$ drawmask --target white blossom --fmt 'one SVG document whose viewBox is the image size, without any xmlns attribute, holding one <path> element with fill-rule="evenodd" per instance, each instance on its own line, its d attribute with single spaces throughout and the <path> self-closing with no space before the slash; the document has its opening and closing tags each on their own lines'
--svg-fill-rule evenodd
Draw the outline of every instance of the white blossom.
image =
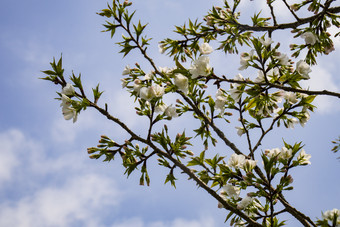
<svg viewBox="0 0 340 227">
<path fill-rule="evenodd" d="M 62 113 L 64 117 L 65 120 L 69 120 L 73 118 L 73 123 L 75 123 L 77 119 L 77 114 L 76 110 L 72 107 L 68 106 L 63 106 L 62 109 Z"/>
<path fill-rule="evenodd" d="M 260 70 L 258 71 L 258 75 L 255 79 L 254 82 L 258 83 L 262 83 L 265 82 L 265 78 L 262 70 Z"/>
<path fill-rule="evenodd" d="M 199 50 L 200 51 L 202 55 L 207 55 L 213 52 L 213 48 L 207 43 L 204 43 L 200 45 Z"/>
<path fill-rule="evenodd" d="M 157 97 L 161 97 L 164 93 L 164 87 L 161 86 L 157 84 L 149 87 L 142 87 L 139 92 L 139 96 L 143 99 L 147 101 L 150 101 L 152 98 Z"/>
<path fill-rule="evenodd" d="M 158 45 L 159 51 L 162 55 L 165 51 L 166 51 L 165 46 L 164 44 L 160 44 Z"/>
<path fill-rule="evenodd" d="M 325 46 L 324 49 L 324 53 L 327 55 L 331 52 L 335 50 L 333 43 L 331 46 Z"/>
<path fill-rule="evenodd" d="M 301 149 L 300 153 L 299 154 L 297 159 L 298 159 L 300 164 L 303 165 L 307 165 L 312 163 L 308 160 L 312 157 L 311 156 L 310 154 L 306 154 L 304 150 L 305 149 Z"/>
<path fill-rule="evenodd" d="M 216 93 L 216 99 L 214 109 L 216 110 L 220 110 L 220 115 L 222 115 L 223 114 L 225 109 L 225 105 L 227 101 L 227 98 L 223 93 L 221 89 L 218 89 Z"/>
<path fill-rule="evenodd" d="M 236 102 L 239 102 L 241 98 L 242 94 L 242 91 L 237 89 L 238 88 L 233 88 L 229 90 L 230 97 Z"/>
<path fill-rule="evenodd" d="M 75 91 L 75 90 L 72 84 L 67 83 L 65 87 L 64 86 L 61 93 L 66 95 L 69 96 L 74 95 Z"/>
<path fill-rule="evenodd" d="M 199 58 L 194 61 L 189 70 L 189 71 L 191 74 L 193 79 L 194 79 L 200 76 L 208 76 L 211 71 L 212 68 L 211 67 L 209 64 L 210 60 L 208 56 L 200 56 Z"/>
<path fill-rule="evenodd" d="M 122 75 L 129 75 L 131 71 L 131 69 L 129 65 L 127 65 L 126 67 L 125 65 L 124 71 L 123 69 Z"/>
<path fill-rule="evenodd" d="M 244 171 L 249 171 L 253 170 L 256 166 L 258 161 L 256 160 L 246 159 L 242 166 L 242 169 L 246 170 Z"/>
<path fill-rule="evenodd" d="M 232 99 L 236 101 L 234 102 L 239 102 L 239 101 L 241 97 L 243 92 L 241 92 L 243 91 L 238 89 L 241 85 L 242 84 L 234 83 L 233 82 L 232 87 L 229 91 L 229 93 Z M 244 78 L 241 74 L 237 74 L 234 78 L 234 80 L 240 81 L 244 80 Z"/>
<path fill-rule="evenodd" d="M 240 137 L 241 136 L 246 133 L 246 129 L 245 131 L 244 127 L 234 127 L 237 129 L 237 133 Z"/>
<path fill-rule="evenodd" d="M 170 73 L 171 70 L 167 67 L 159 67 L 159 71 L 164 74 Z"/>
<path fill-rule="evenodd" d="M 247 68 L 248 66 L 248 61 L 251 60 L 252 56 L 253 58 L 254 50 L 250 50 L 252 51 L 249 53 L 243 52 L 245 53 L 241 53 L 240 59 L 240 63 L 241 67 L 240 66 L 239 70 L 243 70 Z"/>
<path fill-rule="evenodd" d="M 174 80 L 174 84 L 179 88 L 177 89 L 185 93 L 186 95 L 188 92 L 188 78 L 182 74 L 178 73 L 176 74 L 175 75 Z"/>
<path fill-rule="evenodd" d="M 136 93 L 137 91 L 137 95 L 141 94 L 140 93 L 140 89 L 142 88 L 142 85 L 141 80 L 137 79 L 134 80 L 133 89 Z"/>
<path fill-rule="evenodd" d="M 267 38 L 260 38 L 259 41 L 260 41 L 262 45 L 267 46 L 265 47 L 272 45 L 270 44 L 274 43 L 270 37 L 265 37 Z"/>
<path fill-rule="evenodd" d="M 290 104 L 294 104 L 298 102 L 298 100 L 296 94 L 293 92 L 285 92 L 284 95 L 284 99 L 286 99 Z"/>
<path fill-rule="evenodd" d="M 128 83 L 125 78 L 121 78 L 123 79 L 119 79 L 121 80 L 121 84 L 122 88 L 125 88 L 126 87 Z"/>
<path fill-rule="evenodd" d="M 281 150 L 280 155 L 279 153 L 279 158 L 281 158 L 287 160 L 292 157 L 292 149 L 287 149 L 286 147 L 282 147 Z"/>
<path fill-rule="evenodd" d="M 152 85 L 151 88 L 154 96 L 157 97 L 162 97 L 164 95 L 165 89 L 165 88 L 157 84 L 156 85 Z"/>
<path fill-rule="evenodd" d="M 236 222 L 234 224 L 235 227 L 242 227 L 246 225 L 246 222 L 245 222 L 240 219 L 241 220 L 239 220 Z"/>
<path fill-rule="evenodd" d="M 289 57 L 285 54 L 283 54 L 279 52 L 278 53 L 277 52 L 275 56 L 274 54 L 274 58 L 278 59 L 281 65 L 285 65 L 285 66 L 289 65 Z"/>
<path fill-rule="evenodd" d="M 152 90 L 152 89 L 151 85 L 150 87 L 141 87 L 139 91 L 139 94 L 140 98 L 145 99 L 143 100 L 150 101 L 154 96 L 154 94 Z"/>
<path fill-rule="evenodd" d="M 159 104 L 159 105 L 155 107 L 155 112 L 159 112 L 164 113 L 166 109 L 168 106 L 167 105 L 163 103 L 164 104 Z"/>
<path fill-rule="evenodd" d="M 300 123 L 298 122 L 300 121 L 295 118 L 291 118 L 287 119 L 287 127 L 290 128 L 294 128 L 295 124 Z"/>
<path fill-rule="evenodd" d="M 234 78 L 234 80 L 241 81 L 245 80 L 244 79 L 244 78 L 239 72 Z M 234 88 L 235 86 L 239 86 L 239 84 L 235 83 L 233 83 Z"/>
<path fill-rule="evenodd" d="M 281 152 L 279 148 L 273 148 L 275 149 L 267 150 L 269 149 L 265 150 L 266 157 L 267 156 L 270 158 L 277 157 L 280 153 Z"/>
<path fill-rule="evenodd" d="M 153 79 L 154 75 L 153 72 L 152 72 L 145 74 L 145 75 L 143 79 L 144 80 L 149 80 Z"/>
<path fill-rule="evenodd" d="M 325 219 L 329 221 L 333 221 L 336 215 L 337 219 L 336 220 L 336 226 L 340 226 L 340 210 L 335 208 L 333 210 L 329 210 L 323 213 L 322 214 L 323 219 Z"/>
<path fill-rule="evenodd" d="M 279 75 L 280 71 L 279 73 L 279 68 L 277 67 L 275 67 L 271 69 L 266 73 L 268 74 L 266 74 L 268 79 L 271 80 L 269 79 Z"/>
<path fill-rule="evenodd" d="M 301 60 L 296 63 L 296 70 L 304 79 L 308 79 L 310 78 L 308 74 L 312 71 L 310 68 L 310 67 L 305 61 Z"/>
<path fill-rule="evenodd" d="M 310 114 L 306 108 L 303 108 L 302 115 L 299 119 L 300 124 L 303 128 L 307 122 L 310 118 Z"/>
<path fill-rule="evenodd" d="M 240 155 L 233 153 L 235 154 L 232 154 L 228 161 L 228 166 L 231 167 L 238 168 L 242 167 L 244 163 L 246 160 L 245 161 L 245 156 L 240 154 Z"/>
<path fill-rule="evenodd" d="M 172 104 L 166 108 L 164 112 L 166 116 L 173 118 L 178 117 L 178 115 L 176 111 L 176 108 L 172 106 Z"/>
<path fill-rule="evenodd" d="M 252 197 L 247 196 L 245 197 L 241 200 L 237 206 L 238 209 L 244 209 L 250 205 L 252 203 L 253 199 Z"/>
<path fill-rule="evenodd" d="M 240 193 L 240 189 L 239 187 L 228 184 L 227 184 L 223 186 L 220 193 L 222 194 L 220 195 L 228 194 L 226 195 L 232 198 L 237 199 L 238 199 Z"/>
<path fill-rule="evenodd" d="M 62 103 L 59 105 L 62 107 L 66 106 L 64 107 L 69 107 L 71 104 L 71 99 L 67 96 L 65 94 L 61 94 L 61 99 Z"/>
<path fill-rule="evenodd" d="M 316 35 L 314 33 L 310 32 L 306 32 L 302 34 L 301 33 L 301 38 L 304 38 L 305 39 L 305 43 L 308 45 L 311 44 L 309 45 L 314 45 L 317 41 L 318 39 Z"/>
<path fill-rule="evenodd" d="M 275 68 L 269 70 L 266 74 L 267 80 L 269 81 L 275 76 L 279 75 L 279 70 L 276 66 Z M 254 81 L 254 82 L 261 83 L 266 82 L 264 74 L 262 70 L 259 70 L 258 73 L 258 75 Z"/>
</svg>

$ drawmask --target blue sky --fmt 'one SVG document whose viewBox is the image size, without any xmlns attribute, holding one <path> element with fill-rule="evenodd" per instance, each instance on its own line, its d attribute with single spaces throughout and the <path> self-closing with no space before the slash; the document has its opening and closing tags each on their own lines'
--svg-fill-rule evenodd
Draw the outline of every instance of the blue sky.
<svg viewBox="0 0 340 227">
<path fill-rule="evenodd" d="M 88 91 L 99 82 L 104 90 L 103 99 L 108 102 L 113 113 L 135 130 L 142 132 L 144 123 L 134 115 L 134 105 L 127 92 L 121 89 L 120 78 L 125 65 L 143 61 L 137 53 L 123 59 L 108 34 L 101 32 L 104 19 L 95 13 L 106 6 L 106 1 L 72 0 L 53 1 L 49 0 L 21 0 L 17 1 L 1 0 L 0 5 L 0 55 L 2 108 L 0 115 L 0 226 L 53 226 L 172 227 L 224 227 L 225 211 L 217 208 L 217 202 L 178 173 L 177 189 L 163 184 L 166 172 L 151 162 L 151 187 L 138 186 L 139 175 L 134 174 L 127 180 L 119 161 L 108 163 L 89 159 L 85 148 L 96 145 L 100 135 L 105 134 L 114 138 L 125 139 L 126 135 L 117 126 L 108 124 L 105 118 L 92 110 L 81 113 L 76 124 L 64 120 L 55 93 L 60 90 L 52 84 L 38 79 L 44 75 L 39 71 L 48 69 L 53 57 L 59 58 L 62 52 L 66 74 L 82 72 L 85 87 Z M 287 194 L 292 204 L 315 219 L 322 211 L 340 207 L 339 177 L 340 163 L 330 151 L 332 147 L 330 141 L 340 136 L 340 102 L 335 98 L 316 98 L 317 110 L 304 128 L 297 126 L 295 130 L 281 129 L 263 141 L 263 149 L 282 146 L 282 138 L 291 143 L 304 141 L 306 152 L 312 154 L 312 166 L 297 168 L 293 174 L 295 190 Z M 149 24 L 147 32 L 154 40 L 148 51 L 158 66 L 174 66 L 169 58 L 158 53 L 157 42 L 168 36 L 173 37 L 173 26 L 183 24 L 188 18 L 195 19 L 207 12 L 213 4 L 221 4 L 221 1 L 187 0 L 147 0 L 134 2 L 134 7 L 138 10 L 136 16 Z M 340 92 L 340 79 L 337 75 L 340 69 L 338 64 L 340 43 L 339 38 L 335 43 L 336 51 L 320 58 L 318 65 L 312 68 L 311 80 L 303 86 L 313 89 L 326 89 Z M 217 72 L 235 75 L 239 60 L 238 56 L 228 57 L 216 53 L 212 56 L 211 63 Z M 238 138 L 236 132 L 228 132 L 229 137 L 242 147 L 245 138 Z M 184 123 L 184 119 L 176 119 L 170 123 L 171 130 Z M 251 7 L 246 8 L 248 14 L 249 8 L 259 10 L 263 7 L 257 1 L 250 1 Z M 274 40 L 283 42 L 289 38 L 278 35 Z M 280 19 L 288 15 L 280 11 Z"/>
</svg>

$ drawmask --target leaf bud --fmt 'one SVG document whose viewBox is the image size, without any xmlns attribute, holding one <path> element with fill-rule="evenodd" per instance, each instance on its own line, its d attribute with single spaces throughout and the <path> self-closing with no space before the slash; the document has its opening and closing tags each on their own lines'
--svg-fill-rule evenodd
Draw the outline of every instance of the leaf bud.
<svg viewBox="0 0 340 227">
<path fill-rule="evenodd" d="M 92 148 L 87 148 L 88 155 L 89 154 L 91 154 L 97 151 L 98 151 L 98 149 L 94 147 L 90 147 Z"/>
<path fill-rule="evenodd" d="M 194 154 L 191 150 L 187 150 L 186 153 L 191 156 L 194 156 Z"/>
<path fill-rule="evenodd" d="M 100 158 L 101 154 L 93 154 L 88 157 L 91 159 L 96 159 Z"/>
<path fill-rule="evenodd" d="M 110 140 L 110 138 L 105 135 L 101 135 L 101 138 L 106 140 Z"/>
<path fill-rule="evenodd" d="M 290 184 L 293 183 L 294 180 L 293 179 L 291 175 L 289 175 L 288 174 L 287 179 L 289 179 L 289 182 Z"/>
</svg>

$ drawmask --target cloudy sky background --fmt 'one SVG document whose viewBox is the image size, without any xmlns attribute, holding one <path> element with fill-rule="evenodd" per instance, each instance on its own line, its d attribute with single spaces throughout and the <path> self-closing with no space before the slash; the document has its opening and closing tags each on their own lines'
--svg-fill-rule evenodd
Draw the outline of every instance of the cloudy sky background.
<svg viewBox="0 0 340 227">
<path fill-rule="evenodd" d="M 118 140 L 126 139 L 127 135 L 114 125 L 110 125 L 104 117 L 92 110 L 81 113 L 76 124 L 64 120 L 55 93 L 60 90 L 51 83 L 37 79 L 44 76 L 40 71 L 49 69 L 49 63 L 53 57 L 59 58 L 62 52 L 66 74 L 82 72 L 85 87 L 88 91 L 99 82 L 104 91 L 103 100 L 108 103 L 113 114 L 123 120 L 132 128 L 143 133 L 143 122 L 134 113 L 134 105 L 127 92 L 122 90 L 120 84 L 121 73 L 125 65 L 144 62 L 137 53 L 123 59 L 114 43 L 118 40 L 111 40 L 108 34 L 100 32 L 105 19 L 95 14 L 106 6 L 106 1 L 72 0 L 21 0 L 17 1 L 1 0 L 0 5 L 0 57 L 2 106 L 0 116 L 0 226 L 52 226 L 177 227 L 183 226 L 196 227 L 224 227 L 225 211 L 217 208 L 216 202 L 194 184 L 178 173 L 177 190 L 163 183 L 167 172 L 158 167 L 155 162 L 150 163 L 151 187 L 138 186 L 139 174 L 134 174 L 127 180 L 119 161 L 108 163 L 88 159 L 86 148 L 96 145 L 101 133 Z M 330 151 L 332 147 L 330 141 L 340 136 L 340 102 L 335 98 L 322 97 L 316 100 L 319 109 L 313 114 L 311 120 L 304 128 L 297 126 L 295 130 L 280 129 L 265 140 L 261 149 L 281 147 L 283 138 L 290 143 L 304 141 L 306 152 L 312 154 L 312 166 L 302 167 L 293 171 L 295 191 L 287 193 L 288 201 L 314 219 L 320 216 L 320 212 L 340 206 L 339 177 L 340 163 Z M 213 4 L 221 4 L 221 1 L 188 0 L 145 0 L 134 2 L 133 6 L 138 10 L 136 16 L 149 24 L 147 32 L 154 40 L 148 55 L 153 56 L 158 66 L 174 66 L 169 58 L 158 53 L 157 41 L 172 35 L 173 25 L 182 25 L 188 18 L 197 19 L 210 9 Z M 339 38 L 335 43 L 336 52 L 320 57 L 318 65 L 312 68 L 311 79 L 305 86 L 314 89 L 324 89 L 340 91 L 340 79 L 337 75 L 340 69 L 338 64 L 340 43 Z M 233 77 L 237 72 L 239 58 L 216 53 L 210 57 L 215 71 Z M 226 135 L 242 147 L 245 138 L 238 138 L 235 129 L 231 126 Z M 247 1 L 242 7 L 259 10 L 263 7 L 259 1 Z M 273 39 L 282 42 L 282 49 L 287 49 L 289 37 L 279 35 Z M 175 119 L 169 125 L 175 134 L 175 126 L 185 124 L 185 119 Z M 285 11 L 279 10 L 280 18 L 288 17 Z M 248 78 L 247 72 L 241 72 Z M 302 39 L 295 41 L 302 43 Z"/>
</svg>

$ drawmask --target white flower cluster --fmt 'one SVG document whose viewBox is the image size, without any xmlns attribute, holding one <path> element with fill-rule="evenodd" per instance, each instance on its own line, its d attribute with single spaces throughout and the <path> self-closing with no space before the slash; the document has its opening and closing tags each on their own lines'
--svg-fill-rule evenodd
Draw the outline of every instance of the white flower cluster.
<svg viewBox="0 0 340 227">
<path fill-rule="evenodd" d="M 274 158 L 286 160 L 290 159 L 293 156 L 292 149 L 289 149 L 285 147 L 280 148 L 282 149 L 277 148 L 269 149 L 265 150 L 265 155 L 270 158 Z M 307 165 L 312 163 L 308 160 L 311 158 L 311 155 L 305 153 L 304 149 L 301 149 L 297 158 L 298 161 L 300 165 Z"/>
<path fill-rule="evenodd" d="M 228 197 L 237 200 L 239 199 L 240 189 L 240 187 L 234 186 L 230 184 L 227 184 L 223 186 L 220 192 L 220 196 L 225 200 L 228 200 Z M 237 204 L 237 208 L 240 209 L 244 209 L 248 207 L 253 201 L 253 198 L 247 195 Z M 220 202 L 218 205 L 219 208 L 223 208 L 223 206 Z"/>
<path fill-rule="evenodd" d="M 257 160 L 253 161 L 255 160 L 246 159 L 246 157 L 245 156 L 241 154 L 240 155 L 233 153 L 235 154 L 232 154 L 228 161 L 228 167 L 231 167 L 236 169 L 240 168 L 246 171 L 250 171 L 255 168 L 255 167 L 257 164 Z"/>
<path fill-rule="evenodd" d="M 230 97 L 234 100 L 236 101 L 234 102 L 239 102 L 241 98 L 243 91 L 239 89 L 242 87 L 241 84 L 234 83 L 230 85 L 233 87 L 229 90 Z M 241 81 L 244 80 L 243 76 L 240 74 L 239 74 L 235 76 L 234 79 L 235 80 Z"/>
<path fill-rule="evenodd" d="M 212 69 L 212 68 L 210 65 L 210 59 L 207 55 L 213 52 L 213 50 L 211 46 L 207 43 L 203 43 L 200 47 L 199 49 L 202 55 L 197 58 L 192 64 L 189 70 L 190 74 L 191 74 L 193 79 L 194 79 L 200 76 L 208 76 L 210 73 Z"/>
<path fill-rule="evenodd" d="M 220 111 L 219 115 L 222 116 L 224 112 L 225 108 L 225 105 L 227 101 L 227 98 L 221 89 L 218 89 L 215 96 L 216 98 L 214 109 Z"/>
<path fill-rule="evenodd" d="M 178 117 L 178 115 L 176 111 L 176 109 L 172 104 L 169 106 L 168 106 L 165 104 L 161 104 L 156 107 L 155 111 L 158 112 L 164 113 L 167 117 L 173 118 Z"/>
<path fill-rule="evenodd" d="M 306 45 L 314 45 L 318 40 L 317 36 L 313 33 L 311 32 L 306 32 L 302 34 L 301 33 L 301 38 L 304 38 L 305 40 Z"/>
<path fill-rule="evenodd" d="M 323 219 L 333 222 L 333 221 L 336 217 L 336 227 L 340 226 L 340 210 L 335 208 L 333 210 L 329 210 L 323 213 L 322 215 Z"/>
<path fill-rule="evenodd" d="M 188 93 L 189 84 L 188 83 L 188 78 L 182 74 L 178 73 L 176 75 L 175 73 L 174 80 L 174 84 L 178 87 L 178 91 L 179 90 L 186 94 Z"/>
<path fill-rule="evenodd" d="M 64 117 L 65 120 L 68 120 L 73 119 L 73 123 L 75 123 L 77 119 L 77 113 L 76 111 L 71 105 L 72 102 L 69 96 L 73 96 L 75 92 L 75 90 L 72 84 L 67 83 L 65 87 L 62 90 L 61 95 L 61 99 L 62 103 L 60 105 L 62 108 L 62 113 Z"/>
<path fill-rule="evenodd" d="M 165 88 L 157 84 L 149 86 L 150 87 L 145 87 L 142 85 L 142 81 L 138 79 L 135 79 L 134 82 L 133 89 L 137 94 L 139 97 L 147 101 L 149 101 L 154 98 L 157 97 L 159 97 L 158 98 L 163 96 L 165 89 Z"/>
</svg>

